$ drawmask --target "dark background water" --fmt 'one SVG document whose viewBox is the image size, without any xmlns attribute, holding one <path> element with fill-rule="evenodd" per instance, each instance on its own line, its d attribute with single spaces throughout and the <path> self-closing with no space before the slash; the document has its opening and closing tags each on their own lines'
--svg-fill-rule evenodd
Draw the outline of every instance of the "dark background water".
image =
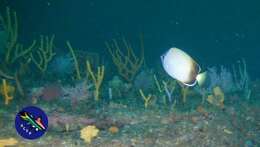
<svg viewBox="0 0 260 147">
<path fill-rule="evenodd" d="M 144 33 L 146 57 L 147 63 L 149 67 L 153 67 L 156 61 L 159 62 L 159 56 L 172 46 L 175 46 L 184 50 L 197 60 L 202 66 L 221 65 L 230 65 L 236 63 L 240 58 L 245 58 L 247 62 L 250 75 L 255 78 L 260 76 L 260 34 L 260 0 L 161 0 L 0 0 L 1 12 L 3 11 L 5 6 L 7 5 L 16 10 L 19 17 L 21 35 L 25 42 L 34 39 L 41 34 L 47 35 L 52 34 L 56 35 L 57 46 L 61 49 L 66 49 L 64 44 L 66 40 L 70 40 L 75 47 L 89 51 L 96 51 L 102 53 L 107 53 L 104 43 L 106 41 L 124 35 L 133 42 L 137 42 L 140 33 Z"/>
</svg>

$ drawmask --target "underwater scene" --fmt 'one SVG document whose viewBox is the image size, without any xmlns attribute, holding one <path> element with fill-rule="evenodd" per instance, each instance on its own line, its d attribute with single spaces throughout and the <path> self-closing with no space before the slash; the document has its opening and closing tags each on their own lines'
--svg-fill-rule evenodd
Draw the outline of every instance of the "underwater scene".
<svg viewBox="0 0 260 147">
<path fill-rule="evenodd" d="M 83 146 L 100 147 L 260 147 L 260 12 L 260 1 L 224 0 L 213 1 L 203 0 L 192 1 L 180 0 L 77 0 L 0 0 L 0 147 L 10 146 L 21 147 L 79 147 Z"/>
</svg>

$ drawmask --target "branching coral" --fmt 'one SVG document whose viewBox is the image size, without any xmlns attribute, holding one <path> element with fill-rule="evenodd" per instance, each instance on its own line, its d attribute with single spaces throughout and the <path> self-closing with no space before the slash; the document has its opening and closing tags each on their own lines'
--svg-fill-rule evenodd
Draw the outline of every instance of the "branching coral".
<svg viewBox="0 0 260 147">
<path fill-rule="evenodd" d="M 2 84 L 0 88 L 0 91 L 3 96 L 5 101 L 5 105 L 8 105 L 9 103 L 13 98 L 13 96 L 15 88 L 7 83 L 6 79 L 2 79 Z"/>
<path fill-rule="evenodd" d="M 223 66 L 217 67 L 211 67 L 207 69 L 208 80 L 205 85 L 202 86 L 204 87 L 195 87 L 195 90 L 201 94 L 203 98 L 203 102 L 207 95 L 211 94 L 212 93 L 212 89 L 218 86 L 226 93 L 238 92 L 241 93 L 241 92 L 245 95 L 243 95 L 246 99 L 250 99 L 251 92 L 250 85 L 250 78 L 247 69 L 246 63 L 244 59 L 240 60 L 242 61 L 239 61 L 237 66 L 233 65 L 232 71 L 230 68 L 228 68 Z"/>
<path fill-rule="evenodd" d="M 168 101 L 170 104 L 174 104 L 173 106 L 175 105 L 176 101 L 176 99 L 174 99 L 173 94 L 173 92 L 176 88 L 177 82 L 175 80 L 171 80 L 167 81 L 162 80 L 162 82 L 159 82 L 159 81 L 156 75 L 154 73 L 154 78 L 156 85 L 157 88 L 159 92 L 162 96 L 164 99 L 164 104 L 168 104 L 167 103 L 166 95 L 168 97 Z"/>
<path fill-rule="evenodd" d="M 247 68 L 245 59 L 242 59 L 240 62 L 239 60 L 238 69 L 237 71 L 234 65 L 233 68 L 233 72 L 234 86 L 237 90 L 242 91 L 243 91 L 245 97 L 249 100 L 250 98 L 251 93 L 250 84 L 250 80 L 249 75 L 247 71 Z"/>
<path fill-rule="evenodd" d="M 36 45 L 36 41 L 34 39 L 32 43 L 29 47 L 25 48 L 24 47 L 22 44 L 19 44 L 17 43 L 14 50 L 12 57 L 12 59 L 10 59 L 10 63 L 12 64 L 16 62 L 18 59 L 23 58 L 26 60 L 30 60 L 29 57 L 31 56 L 29 56 L 32 50 L 35 46 Z"/>
<path fill-rule="evenodd" d="M 94 73 L 89 62 L 90 61 L 86 61 L 86 66 L 88 74 L 89 73 L 92 80 L 95 86 L 95 90 L 94 95 L 96 101 L 100 100 L 99 99 L 100 86 L 101 86 L 104 76 L 104 65 L 100 66 L 97 67 L 97 71 L 96 76 Z"/>
<path fill-rule="evenodd" d="M 35 45 L 36 43 L 34 40 L 33 42 L 28 48 L 24 48 L 22 44 L 17 43 L 18 37 L 18 23 L 17 16 L 15 11 L 11 11 L 7 6 L 6 11 L 6 16 L 0 15 L 0 22 L 2 25 L 7 35 L 7 40 L 5 48 L 5 63 L 9 65 L 12 64 L 22 57 L 26 57 L 26 54 L 27 56 Z"/>
<path fill-rule="evenodd" d="M 162 83 L 163 83 L 164 90 L 168 98 L 169 103 L 171 104 L 176 102 L 177 101 L 173 99 L 173 91 L 175 90 L 176 86 L 176 82 L 175 81 L 172 83 L 168 81 L 168 82 L 163 81 Z"/>
<path fill-rule="evenodd" d="M 0 70 L 0 77 L 6 79 L 10 80 L 14 80 L 16 85 L 16 87 L 18 91 L 21 96 L 24 96 L 24 91 L 21 84 L 18 76 L 18 72 L 15 72 L 14 76 L 8 75 L 4 73 L 4 72 Z"/>
<path fill-rule="evenodd" d="M 144 61 L 144 51 L 143 40 L 141 37 L 141 54 L 139 58 L 136 54 L 135 54 L 131 45 L 127 42 L 125 38 L 123 38 L 122 41 L 122 43 L 125 49 L 126 49 L 126 53 L 124 53 L 122 47 L 121 48 L 117 40 L 113 39 L 111 43 L 106 42 L 105 44 L 109 52 L 112 57 L 112 59 L 117 68 L 120 75 L 128 82 L 132 82 L 132 81 L 140 68 L 142 65 Z"/>
<path fill-rule="evenodd" d="M 52 60 L 56 53 L 53 52 L 54 44 L 54 40 L 55 36 L 53 34 L 51 37 L 45 36 L 41 36 L 40 39 L 40 43 L 38 47 L 38 49 L 35 54 L 33 53 L 30 54 L 32 61 L 41 72 L 42 73 L 44 73 L 47 69 L 49 62 Z"/>
<path fill-rule="evenodd" d="M 145 95 L 141 89 L 139 89 L 139 92 L 144 101 L 144 105 L 146 109 L 147 108 L 149 103 L 151 102 L 152 95 L 150 94 L 147 95 L 149 96 L 145 96 Z"/>
<path fill-rule="evenodd" d="M 11 12 L 9 7 L 7 7 L 6 10 L 6 16 L 0 15 L 0 20 L 2 24 L 4 29 L 6 32 L 8 37 L 6 45 L 6 47 L 5 62 L 8 63 L 10 61 L 11 55 L 12 50 L 14 49 L 17 42 L 18 34 L 18 25 L 16 12 L 13 11 Z"/>
<path fill-rule="evenodd" d="M 78 61 L 75 54 L 74 49 L 74 47 L 73 49 L 69 41 L 66 42 L 68 48 L 69 48 L 70 51 L 74 61 L 75 70 L 76 70 L 77 79 L 80 80 L 81 78 L 81 76 L 79 66 Z"/>
<path fill-rule="evenodd" d="M 13 80 L 15 80 L 17 86 L 18 92 L 22 95 L 24 95 L 21 85 L 21 84 L 18 78 L 18 74 L 20 74 L 21 75 L 24 65 L 28 65 L 30 61 L 30 54 L 32 50 L 36 44 L 36 41 L 33 41 L 31 45 L 28 47 L 24 47 L 22 44 L 18 43 L 18 23 L 17 16 L 15 11 L 11 11 L 7 6 L 5 13 L 5 15 L 0 15 L 0 24 L 3 26 L 4 32 L 6 35 L 5 44 L 4 49 L 2 53 L 3 57 L 0 57 L 0 58 L 4 58 L 4 61 L 0 63 L 1 65 L 0 76 L 6 79 Z"/>
<path fill-rule="evenodd" d="M 25 94 L 21 83 L 18 76 L 18 74 L 16 71 L 14 79 L 15 80 L 16 88 L 19 93 L 21 96 L 25 96 Z"/>
<path fill-rule="evenodd" d="M 155 83 L 159 92 L 162 93 L 163 91 L 161 85 L 158 80 L 157 76 L 154 74 L 154 77 L 153 75 L 155 82 Z"/>
<path fill-rule="evenodd" d="M 0 71 L 0 77 L 2 77 L 8 79 L 14 79 L 14 77 L 10 75 L 7 74 L 1 70 Z"/>
</svg>

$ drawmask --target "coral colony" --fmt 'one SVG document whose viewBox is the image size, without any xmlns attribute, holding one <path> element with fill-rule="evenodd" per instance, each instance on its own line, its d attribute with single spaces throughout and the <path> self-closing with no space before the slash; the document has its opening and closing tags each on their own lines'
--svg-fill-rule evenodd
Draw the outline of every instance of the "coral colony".
<svg viewBox="0 0 260 147">
<path fill-rule="evenodd" d="M 247 68 L 246 59 L 241 59 L 238 63 L 228 66 L 219 65 L 203 69 L 188 55 L 180 49 L 172 48 L 162 57 L 163 68 L 160 61 L 158 68 L 155 65 L 149 69 L 149 64 L 146 65 L 144 52 L 150 50 L 145 50 L 143 35 L 140 35 L 140 43 L 130 42 L 125 37 L 113 39 L 104 43 L 104 51 L 108 52 L 105 57 L 106 65 L 102 60 L 99 53 L 90 53 L 79 48 L 69 41 L 64 41 L 64 52 L 59 52 L 55 35 L 42 35 L 24 43 L 21 38 L 19 16 L 15 11 L 7 7 L 4 13 L 0 14 L 0 57 L 1 61 L 0 68 L 0 146 L 67 146 L 83 146 L 87 145 L 94 146 L 189 146 L 193 144 L 197 146 L 243 146 L 252 147 L 259 143 L 259 130 L 256 126 L 259 122 L 257 115 L 260 111 L 258 107 L 253 104 L 259 92 L 259 82 L 251 80 Z M 48 133 L 40 139 L 33 142 L 29 142 L 17 137 L 12 126 L 13 114 L 19 109 L 28 105 L 32 105 L 40 107 L 45 111 L 49 119 Z M 39 118 L 34 118 L 25 111 L 20 116 L 32 125 L 35 130 L 45 129 Z M 194 69 L 185 69 L 192 77 L 182 77 L 187 72 L 180 74 L 176 73 L 176 67 L 170 67 L 173 62 L 177 67 L 180 60 Z M 207 71 L 207 77 L 203 85 L 198 85 L 195 78 L 203 71 Z M 185 54 L 185 58 L 178 56 Z M 180 66 L 177 70 L 182 70 Z"/>
</svg>

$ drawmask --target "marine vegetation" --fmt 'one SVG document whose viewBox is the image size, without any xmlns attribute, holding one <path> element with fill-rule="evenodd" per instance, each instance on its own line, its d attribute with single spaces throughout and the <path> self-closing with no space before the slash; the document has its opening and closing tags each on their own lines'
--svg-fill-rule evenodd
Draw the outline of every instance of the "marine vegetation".
<svg viewBox="0 0 260 147">
<path fill-rule="evenodd" d="M 66 42 L 68 48 L 69 48 L 70 51 L 73 58 L 75 68 L 76 72 L 76 76 L 78 80 L 81 80 L 82 77 L 81 77 L 79 65 L 78 61 L 73 48 L 72 47 L 69 41 Z"/>
<path fill-rule="evenodd" d="M 44 73 L 47 69 L 50 62 L 56 54 L 56 53 L 53 52 L 54 44 L 54 40 L 55 36 L 53 34 L 51 37 L 45 36 L 40 36 L 40 38 L 39 45 L 36 45 L 37 49 L 36 51 L 30 53 L 30 57 L 32 61 L 35 65 L 40 71 L 42 73 Z"/>
<path fill-rule="evenodd" d="M 96 101 L 100 100 L 99 99 L 100 87 L 103 81 L 104 77 L 104 73 L 105 69 L 104 66 L 98 67 L 97 68 L 97 72 L 95 76 L 95 74 L 89 62 L 90 61 L 86 61 L 87 72 L 90 74 L 90 77 L 93 83 L 94 83 L 95 89 L 94 96 Z"/>
<path fill-rule="evenodd" d="M 113 62 L 116 66 L 119 73 L 127 82 L 131 82 L 134 80 L 135 76 L 140 69 L 144 61 L 144 48 L 143 39 L 141 35 L 140 42 L 140 47 L 141 53 L 139 58 L 134 52 L 134 50 L 131 44 L 127 42 L 127 41 L 124 37 L 122 40 L 121 44 L 115 39 L 113 39 L 111 43 L 107 42 L 105 44 L 112 58 Z M 124 47 L 126 51 L 123 50 Z"/>
<path fill-rule="evenodd" d="M 150 101 L 152 97 L 151 93 L 150 95 L 149 93 L 148 96 L 145 96 L 142 90 L 140 88 L 139 90 L 140 94 L 142 97 L 144 101 L 144 107 L 147 108 L 149 103 L 150 103 Z"/>
<path fill-rule="evenodd" d="M 97 136 L 99 131 L 96 127 L 97 126 L 87 126 L 81 130 L 81 133 L 80 137 L 87 143 L 91 143 L 92 139 Z"/>
<path fill-rule="evenodd" d="M 0 146 L 111 146 L 115 147 L 138 146 L 156 147 L 177 146 L 238 146 L 254 147 L 260 144 L 259 137 L 259 100 L 260 80 L 253 80 L 247 66 L 247 60 L 243 59 L 231 65 L 224 65 L 217 63 L 213 67 L 204 62 L 202 67 L 183 50 L 176 48 L 171 48 L 164 54 L 151 63 L 145 63 L 145 59 L 149 58 L 149 50 L 144 47 L 144 37 L 146 40 L 146 34 L 136 37 L 127 36 L 120 39 L 110 39 L 115 37 L 106 37 L 99 43 L 101 52 L 92 51 L 86 42 L 87 49 L 78 48 L 78 44 L 60 37 L 57 33 L 37 32 L 25 40 L 19 31 L 21 27 L 19 21 L 26 21 L 13 10 L 8 7 L 0 15 L 0 122 Z M 37 106 L 44 110 L 48 117 L 48 125 L 47 133 L 37 140 L 29 141 L 21 138 L 13 127 L 14 117 L 22 108 L 30 105 Z M 200 83 L 197 77 L 206 71 L 205 83 Z M 22 117 L 29 122 L 30 118 L 29 114 L 22 113 Z M 37 129 L 46 129 L 41 123 L 37 123 Z M 103 44 L 104 40 L 110 40 Z M 137 40 L 131 42 L 127 40 Z"/>
<path fill-rule="evenodd" d="M 2 79 L 2 84 L 0 86 L 0 92 L 2 95 L 4 99 L 4 104 L 7 105 L 8 105 L 13 98 L 14 96 L 15 91 L 15 87 L 12 87 L 14 86 L 8 84 L 6 80 L 7 79 Z"/>
</svg>

